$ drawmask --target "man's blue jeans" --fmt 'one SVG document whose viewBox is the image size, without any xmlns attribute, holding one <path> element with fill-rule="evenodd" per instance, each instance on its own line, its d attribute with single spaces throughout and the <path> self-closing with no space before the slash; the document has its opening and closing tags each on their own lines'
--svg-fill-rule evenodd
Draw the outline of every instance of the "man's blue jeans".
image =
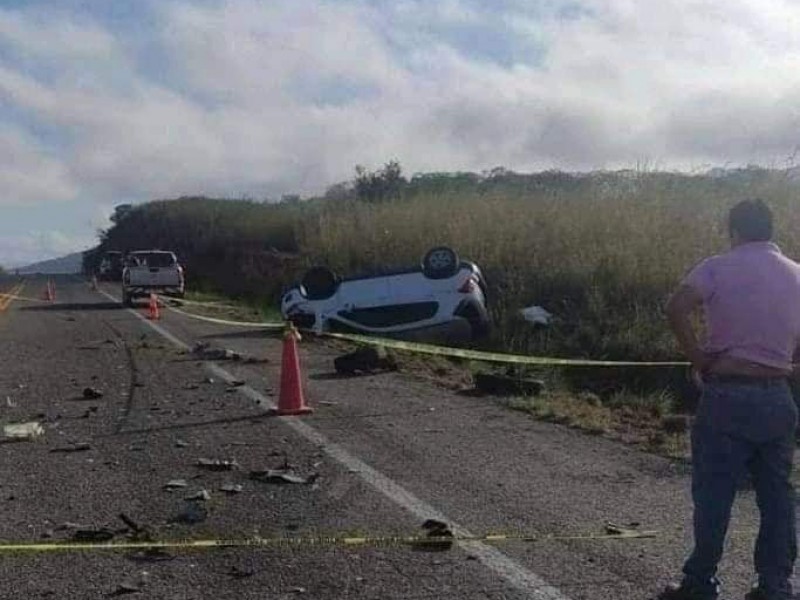
<svg viewBox="0 0 800 600">
<path fill-rule="evenodd" d="M 761 520 L 754 558 L 759 584 L 771 599 L 791 598 L 790 579 L 797 552 L 794 492 L 790 480 L 795 442 L 794 437 L 798 414 L 787 382 L 781 380 L 755 381 L 712 379 L 706 383 L 692 433 L 694 524 L 695 548 L 684 566 L 685 582 L 700 589 L 707 589 L 711 598 L 718 564 L 722 556 L 724 541 L 738 484 L 749 471 L 754 484 Z"/>
</svg>

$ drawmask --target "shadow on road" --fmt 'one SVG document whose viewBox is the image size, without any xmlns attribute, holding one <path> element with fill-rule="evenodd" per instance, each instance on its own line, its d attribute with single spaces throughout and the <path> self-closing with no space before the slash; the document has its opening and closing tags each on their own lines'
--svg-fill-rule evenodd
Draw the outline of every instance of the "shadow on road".
<svg viewBox="0 0 800 600">
<path fill-rule="evenodd" d="M 122 304 L 110 302 L 102 302 L 98 303 L 59 303 L 44 305 L 22 307 L 18 310 L 25 311 L 80 311 L 103 310 L 118 310 L 123 308 Z"/>
</svg>

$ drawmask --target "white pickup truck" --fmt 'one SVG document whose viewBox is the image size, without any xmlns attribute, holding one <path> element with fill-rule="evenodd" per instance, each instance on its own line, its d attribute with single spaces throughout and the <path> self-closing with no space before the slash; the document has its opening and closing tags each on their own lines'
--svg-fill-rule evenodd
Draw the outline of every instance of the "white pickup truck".
<svg viewBox="0 0 800 600">
<path fill-rule="evenodd" d="M 131 306 L 136 298 L 148 296 L 153 293 L 179 297 L 183 297 L 185 288 L 184 272 L 173 252 L 156 250 L 130 252 L 125 259 L 125 265 L 122 276 L 122 302 L 127 306 Z"/>
</svg>

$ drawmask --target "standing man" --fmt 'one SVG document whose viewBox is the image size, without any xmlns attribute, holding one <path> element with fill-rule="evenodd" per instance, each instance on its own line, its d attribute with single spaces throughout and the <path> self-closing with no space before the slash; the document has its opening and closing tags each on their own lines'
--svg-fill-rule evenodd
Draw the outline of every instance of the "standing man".
<svg viewBox="0 0 800 600">
<path fill-rule="evenodd" d="M 754 555 L 757 582 L 745 600 L 789 600 L 792 596 L 790 579 L 797 551 L 796 542 L 794 492 L 790 481 L 797 413 L 788 382 L 793 368 L 793 355 L 800 341 L 800 266 L 784 256 L 773 241 L 772 211 L 759 199 L 737 203 L 729 212 L 730 252 L 704 260 L 691 271 L 669 301 L 666 308 L 669 324 L 703 388 L 692 433 L 692 493 L 694 505 L 694 550 L 684 565 L 682 584 L 668 588 L 657 597 L 661 600 L 713 600 L 718 597 L 720 584 L 716 576 L 738 482 L 748 469 L 753 480 L 760 514 L 760 527 Z M 691 317 L 702 307 L 706 325 L 702 343 L 698 342 Z"/>
</svg>

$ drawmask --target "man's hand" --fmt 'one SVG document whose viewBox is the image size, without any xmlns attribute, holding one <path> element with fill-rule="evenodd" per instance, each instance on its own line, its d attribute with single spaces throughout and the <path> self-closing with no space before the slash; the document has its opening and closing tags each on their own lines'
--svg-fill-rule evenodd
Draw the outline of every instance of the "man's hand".
<svg viewBox="0 0 800 600">
<path fill-rule="evenodd" d="M 698 388 L 702 388 L 704 384 L 704 375 L 708 374 L 719 356 L 708 353 L 697 349 L 692 355 L 688 356 L 692 366 L 691 371 L 692 380 Z"/>
<path fill-rule="evenodd" d="M 717 359 L 717 355 L 705 352 L 695 347 L 691 352 L 687 352 L 687 356 L 692 366 L 693 370 L 703 374 L 708 372 L 716 361 Z"/>
</svg>

